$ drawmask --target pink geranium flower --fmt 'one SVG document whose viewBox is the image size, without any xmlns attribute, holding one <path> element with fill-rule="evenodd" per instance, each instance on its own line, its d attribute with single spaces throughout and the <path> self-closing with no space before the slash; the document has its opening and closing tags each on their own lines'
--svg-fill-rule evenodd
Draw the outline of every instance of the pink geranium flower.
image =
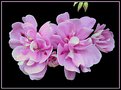
<svg viewBox="0 0 121 90">
<path fill-rule="evenodd" d="M 115 45 L 114 36 L 112 32 L 108 29 L 105 29 L 106 24 L 105 26 L 105 24 L 102 25 L 98 24 L 94 33 L 91 37 L 92 37 L 94 43 L 99 50 L 106 53 L 112 51 L 114 49 Z"/>
<path fill-rule="evenodd" d="M 102 56 L 100 52 L 97 48 L 92 42 L 92 40 L 89 36 L 93 31 L 93 27 L 96 22 L 96 20 L 87 16 L 83 17 L 79 19 L 71 19 L 70 20 L 69 15 L 67 12 L 59 15 L 58 15 L 56 20 L 58 24 L 57 29 L 57 33 L 60 37 L 61 39 L 59 45 L 58 43 L 57 52 L 58 63 L 62 66 L 64 66 L 64 70 L 66 78 L 70 80 L 73 80 L 75 77 L 76 72 L 79 73 L 80 73 L 79 67 L 84 72 L 90 72 L 90 67 L 94 65 L 95 64 L 99 63 L 100 60 Z"/>
<path fill-rule="evenodd" d="M 17 23 L 12 24 L 12 31 L 10 33 L 10 38 L 9 43 L 11 48 L 13 48 L 13 50 L 12 55 L 15 60 L 18 61 L 20 69 L 24 72 L 29 75 L 31 80 L 36 80 L 41 79 L 44 75 L 46 71 L 47 67 L 47 60 L 49 56 L 50 56 L 53 49 L 53 46 L 51 45 L 50 38 L 54 33 L 51 27 L 51 26 L 50 22 L 46 22 L 39 30 L 39 32 L 37 32 L 37 23 L 35 19 L 32 15 L 27 15 L 27 16 L 22 18 L 24 23 L 20 22 L 15 22 Z"/>
</svg>

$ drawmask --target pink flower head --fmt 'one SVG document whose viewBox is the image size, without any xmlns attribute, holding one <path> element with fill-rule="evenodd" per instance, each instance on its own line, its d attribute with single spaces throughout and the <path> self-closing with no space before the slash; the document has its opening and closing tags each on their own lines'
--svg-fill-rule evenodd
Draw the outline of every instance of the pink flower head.
<svg viewBox="0 0 121 90">
<path fill-rule="evenodd" d="M 106 53 L 112 51 L 113 50 L 115 46 L 114 43 L 115 43 L 114 40 L 114 36 L 112 32 L 108 29 L 105 29 L 106 24 L 105 26 L 104 24 L 102 25 L 98 24 L 94 33 L 91 37 L 92 37 L 94 43 L 99 50 Z"/>
<path fill-rule="evenodd" d="M 61 40 L 57 48 L 57 53 L 58 63 L 62 66 L 64 66 L 64 70 L 66 78 L 69 80 L 73 80 L 75 77 L 75 72 L 80 73 L 80 69 L 79 71 L 80 67 L 82 71 L 85 72 L 90 71 L 89 68 L 95 64 L 97 64 L 100 60 L 102 56 L 100 52 L 95 46 L 92 42 L 92 40 L 89 36 L 93 31 L 93 27 L 96 22 L 96 20 L 87 16 L 83 17 L 79 19 L 71 19 L 70 20 L 69 15 L 67 12 L 59 15 L 58 15 L 56 20 L 58 24 L 57 29 L 57 34 L 60 36 Z"/>
<path fill-rule="evenodd" d="M 10 33 L 10 38 L 9 43 L 11 48 L 13 48 L 13 50 L 12 55 L 15 60 L 23 64 L 19 64 L 19 67 L 22 68 L 21 70 L 29 75 L 31 80 L 36 80 L 41 79 L 44 75 L 47 68 L 46 64 L 47 60 L 51 53 L 53 49 L 53 46 L 51 45 L 50 38 L 53 34 L 54 33 L 51 27 L 51 26 L 50 22 L 46 22 L 40 29 L 38 33 L 37 30 L 37 23 L 35 19 L 32 15 L 27 15 L 27 16 L 22 18 L 24 22 L 25 23 L 19 22 L 15 22 L 17 23 L 12 24 L 12 31 Z"/>
</svg>

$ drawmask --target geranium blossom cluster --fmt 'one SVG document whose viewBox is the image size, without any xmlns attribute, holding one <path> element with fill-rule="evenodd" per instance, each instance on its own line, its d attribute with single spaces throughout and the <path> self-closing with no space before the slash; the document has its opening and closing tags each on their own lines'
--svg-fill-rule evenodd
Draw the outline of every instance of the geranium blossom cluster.
<svg viewBox="0 0 121 90">
<path fill-rule="evenodd" d="M 12 49 L 13 49 L 12 54 L 13 58 L 18 62 L 18 65 L 20 69 L 24 74 L 29 75 L 30 79 L 33 80 L 39 80 L 43 78 L 46 72 L 48 67 L 64 66 L 64 72 L 66 79 L 70 80 L 74 80 L 76 73 L 84 72 L 91 72 L 91 67 L 96 64 L 100 62 L 102 56 L 101 52 L 107 53 L 113 50 L 115 45 L 113 33 L 107 28 L 106 30 L 105 28 L 105 24 L 100 25 L 98 23 L 96 29 L 93 28 L 96 23 L 96 19 L 86 16 L 79 18 L 70 19 L 68 12 L 66 12 L 57 16 L 56 20 L 57 24 L 52 23 L 49 21 L 42 25 L 39 30 L 37 30 L 37 26 L 38 26 L 36 19 L 31 15 L 26 15 L 26 16 L 22 18 L 23 22 L 16 22 L 12 24 L 12 32 L 11 30 L 9 34 L 10 36 L 9 44 Z"/>
</svg>

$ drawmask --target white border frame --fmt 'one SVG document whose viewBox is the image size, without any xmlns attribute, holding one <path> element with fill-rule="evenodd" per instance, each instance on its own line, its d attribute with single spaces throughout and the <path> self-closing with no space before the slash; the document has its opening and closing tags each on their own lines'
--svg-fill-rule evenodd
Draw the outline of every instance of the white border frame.
<svg viewBox="0 0 121 90">
<path fill-rule="evenodd" d="M 86 88 L 82 88 L 76 87 L 78 88 L 68 87 L 69 88 L 65 87 L 67 88 L 61 87 L 57 87 L 59 88 L 54 87 L 50 87 L 46 88 L 48 87 L 44 87 L 40 88 L 42 87 L 38 88 L 26 87 L 27 88 L 23 87 L 25 88 L 20 87 L 16 88 L 12 87 L 9 88 L 9 87 L 6 88 L 2 87 L 2 6 L 3 2 L 76 2 L 74 1 L 1 1 L 1 89 L 120 89 L 120 1 L 86 1 L 89 2 L 117 2 L 119 5 L 119 18 L 118 16 L 119 20 L 119 87 L 115 88 L 101 88 L 103 87 L 97 88 L 91 88 L 93 87 Z"/>
</svg>

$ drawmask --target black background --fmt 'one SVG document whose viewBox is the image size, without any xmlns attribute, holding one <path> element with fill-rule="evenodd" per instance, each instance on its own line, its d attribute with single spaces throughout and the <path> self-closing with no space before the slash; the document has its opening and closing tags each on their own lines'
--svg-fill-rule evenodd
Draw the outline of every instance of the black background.
<svg viewBox="0 0 121 90">
<path fill-rule="evenodd" d="M 33 3 L 35 2 L 30 3 L 11 2 L 3 2 L 2 13 L 2 40 L 2 46 L 3 44 L 2 53 L 3 57 L 2 62 L 2 66 L 3 66 L 2 70 L 3 87 L 118 87 L 118 49 L 119 51 L 118 44 L 118 37 L 119 32 L 118 29 L 118 19 L 119 21 L 118 14 L 119 16 L 118 9 L 118 3 L 116 2 L 89 2 L 89 7 L 86 13 L 85 14 L 83 9 L 81 9 L 80 12 L 77 12 L 76 7 L 73 7 L 73 2 L 39 2 Z M 102 58 L 99 64 L 95 65 L 91 68 L 93 72 L 89 73 L 83 73 L 77 74 L 75 80 L 71 81 L 66 80 L 64 73 L 63 67 L 52 68 L 48 68 L 48 69 L 43 79 L 38 81 L 33 81 L 29 79 L 29 76 L 23 74 L 19 69 L 16 61 L 13 59 L 11 54 L 12 50 L 9 46 L 8 42 L 9 40 L 9 33 L 11 30 L 11 24 L 18 21 L 22 21 L 21 18 L 26 15 L 30 14 L 34 15 L 37 20 L 38 24 L 38 28 L 47 21 L 52 21 L 50 22 L 56 23 L 56 16 L 61 13 L 65 13 L 63 12 L 69 12 L 71 18 L 79 18 L 86 15 L 92 17 L 96 18 L 97 22 L 101 23 L 101 24 L 105 23 L 107 25 L 106 27 L 112 29 L 110 30 L 114 33 L 115 45 L 115 49 L 111 52 L 107 54 L 103 54 Z"/>
</svg>

